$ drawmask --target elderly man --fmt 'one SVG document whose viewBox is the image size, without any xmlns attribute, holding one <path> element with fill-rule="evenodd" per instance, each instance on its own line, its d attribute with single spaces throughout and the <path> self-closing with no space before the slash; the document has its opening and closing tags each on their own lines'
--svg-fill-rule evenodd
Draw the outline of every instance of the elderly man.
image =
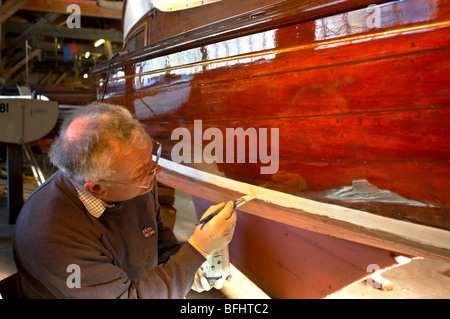
<svg viewBox="0 0 450 319">
<path fill-rule="evenodd" d="M 60 135 L 52 147 L 50 157 L 59 170 L 32 194 L 24 205 L 17 221 L 13 244 L 18 272 L 19 295 L 26 298 L 183 298 L 191 288 L 195 278 L 200 282 L 196 273 L 208 254 L 227 245 L 233 236 L 237 216 L 231 203 L 210 206 L 204 217 L 219 209 L 223 210 L 201 229 L 197 227 L 187 243 L 180 247 L 171 229 L 164 226 L 160 214 L 155 176 L 160 169 L 153 159 L 152 152 L 158 160 L 161 151 L 159 144 L 150 138 L 143 127 L 125 108 L 101 103 L 93 103 L 75 114 L 64 122 Z M 201 287 L 197 281 L 195 287 Z"/>
</svg>

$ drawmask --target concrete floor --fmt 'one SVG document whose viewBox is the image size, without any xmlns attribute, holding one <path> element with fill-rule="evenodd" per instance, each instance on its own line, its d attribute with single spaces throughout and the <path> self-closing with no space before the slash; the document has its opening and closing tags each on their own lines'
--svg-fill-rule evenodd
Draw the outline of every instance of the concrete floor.
<svg viewBox="0 0 450 319">
<path fill-rule="evenodd" d="M 357 298 L 390 299 L 397 298 L 404 299 L 427 298 L 450 299 L 450 264 L 424 259 L 420 259 L 383 273 L 383 277 L 391 282 L 394 286 L 393 290 L 387 291 L 371 288 L 364 282 L 353 285 L 329 297 L 330 298 Z M 251 282 L 238 270 L 232 266 L 233 280 L 226 282 L 223 289 L 219 291 L 213 288 L 210 292 L 197 293 L 192 291 L 187 295 L 187 299 L 263 299 L 269 297 Z M 16 270 L 13 260 L 11 248 L 12 237 L 14 226 L 7 223 L 6 195 L 4 191 L 5 180 L 0 180 L 0 280 L 15 272 Z M 180 242 L 186 242 L 193 231 L 197 220 L 193 204 L 190 195 L 176 190 L 175 195 L 175 206 L 177 213 L 174 231 Z M 25 184 L 25 193 L 30 191 L 36 186 L 32 184 Z"/>
<path fill-rule="evenodd" d="M 385 291 L 378 289 L 371 288 L 365 281 L 356 284 L 327 298 L 333 299 L 425 299 L 450 299 L 450 264 L 427 259 L 419 259 L 393 269 L 382 274 L 383 278 L 389 280 L 393 285 L 394 289 L 390 291 Z"/>
</svg>

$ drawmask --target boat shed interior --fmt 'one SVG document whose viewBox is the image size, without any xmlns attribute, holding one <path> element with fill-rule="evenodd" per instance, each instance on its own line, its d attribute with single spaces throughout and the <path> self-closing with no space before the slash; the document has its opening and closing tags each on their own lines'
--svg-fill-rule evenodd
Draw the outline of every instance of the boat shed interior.
<svg viewBox="0 0 450 319">
<path fill-rule="evenodd" d="M 158 157 L 162 173 L 156 167 L 158 198 L 164 225 L 172 230 L 179 243 L 186 246 L 208 206 L 242 197 L 247 189 L 255 190 L 256 198 L 238 210 L 235 236 L 229 245 L 231 274 L 223 283 L 223 288 L 200 292 L 190 289 L 185 299 L 450 299 L 450 205 L 448 201 L 450 182 L 450 131 L 448 127 L 450 104 L 450 1 L 439 0 L 343 1 L 265 0 L 261 1 L 207 0 L 0 0 L 0 299 L 17 299 L 16 265 L 13 250 L 13 240 L 20 211 L 30 195 L 58 171 L 48 155 L 65 119 L 92 103 L 103 102 L 126 107 L 145 126 L 148 134 L 163 145 Z M 257 160 L 231 162 L 225 153 L 211 152 L 212 159 L 195 160 L 205 154 L 206 135 L 200 135 L 200 152 L 196 148 L 198 130 L 212 132 L 217 143 L 219 135 L 239 125 L 260 136 L 254 147 Z M 173 161 L 176 144 L 169 133 L 192 134 L 193 165 L 183 166 Z M 272 157 L 275 137 L 279 138 L 277 173 L 264 175 L 263 170 L 273 168 L 260 154 L 271 133 Z M 262 131 L 274 123 L 277 130 Z M 374 107 L 368 111 L 361 106 L 365 103 Z M 383 229 L 386 222 L 392 220 L 391 228 Z M 379 133 L 389 128 L 390 134 Z M 365 132 L 358 134 L 359 125 Z"/>
</svg>

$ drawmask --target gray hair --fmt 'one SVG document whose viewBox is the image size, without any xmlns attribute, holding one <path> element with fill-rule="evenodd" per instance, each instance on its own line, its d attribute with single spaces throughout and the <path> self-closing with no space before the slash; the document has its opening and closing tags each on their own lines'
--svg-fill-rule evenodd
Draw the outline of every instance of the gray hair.
<svg viewBox="0 0 450 319">
<path fill-rule="evenodd" d="M 111 168 L 111 163 L 116 157 L 117 152 L 126 153 L 130 152 L 133 147 L 144 148 L 148 145 L 148 136 L 142 124 L 124 107 L 103 103 L 95 102 L 75 112 L 64 120 L 59 136 L 51 146 L 50 155 L 51 162 L 57 167 L 78 186 L 82 186 L 87 181 L 109 180 L 114 172 Z M 67 129 L 74 120 L 83 118 L 83 132 L 74 138 L 66 136 Z"/>
</svg>

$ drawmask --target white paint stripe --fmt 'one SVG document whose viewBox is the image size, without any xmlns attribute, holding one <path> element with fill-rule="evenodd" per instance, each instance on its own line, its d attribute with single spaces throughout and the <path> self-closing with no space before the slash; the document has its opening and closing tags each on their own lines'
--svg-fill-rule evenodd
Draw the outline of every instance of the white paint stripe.
<svg viewBox="0 0 450 319">
<path fill-rule="evenodd" d="M 244 194 L 253 195 L 259 199 L 280 206 L 299 209 L 311 214 L 323 216 L 346 222 L 369 229 L 377 230 L 396 235 L 422 244 L 429 245 L 450 250 L 450 231 L 393 219 L 357 210 L 336 205 L 323 203 L 280 192 L 223 177 L 205 172 L 161 158 L 158 164 L 164 168 L 178 173 L 193 179 L 208 183 L 239 192 Z"/>
</svg>

